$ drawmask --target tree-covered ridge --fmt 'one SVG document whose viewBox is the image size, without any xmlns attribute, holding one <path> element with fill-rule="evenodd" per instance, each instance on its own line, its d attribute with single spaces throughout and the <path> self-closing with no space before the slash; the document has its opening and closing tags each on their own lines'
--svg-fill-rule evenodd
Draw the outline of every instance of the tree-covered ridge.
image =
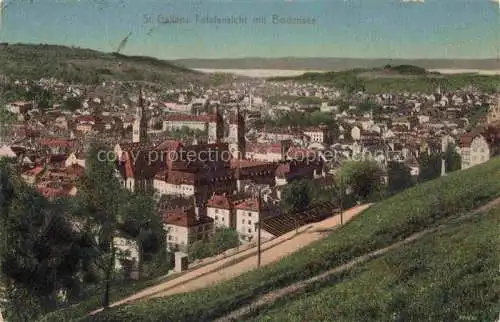
<svg viewBox="0 0 500 322">
<path fill-rule="evenodd" d="M 209 81 L 211 76 L 162 60 L 149 57 L 135 56 L 128 56 L 116 53 L 105 53 L 88 49 L 42 44 L 38 45 L 18 44 L 0 44 L 0 73 L 11 79 L 28 79 L 35 80 L 53 77 L 60 80 L 74 83 L 97 84 L 107 80 L 130 81 L 143 81 L 167 84 L 181 84 L 185 82 L 198 82 Z"/>
<path fill-rule="evenodd" d="M 458 90 L 469 86 L 473 86 L 479 90 L 491 93 L 496 92 L 500 83 L 500 75 L 493 76 L 473 74 L 451 74 L 447 75 L 434 72 L 429 72 L 424 69 L 417 66 L 407 65 L 392 66 L 388 65 L 382 68 L 366 69 L 355 69 L 347 71 L 331 72 L 320 73 L 310 72 L 298 76 L 284 77 L 272 77 L 267 79 L 270 81 L 295 81 L 305 83 L 317 83 L 337 87 L 350 93 L 358 91 L 366 91 L 370 93 L 391 92 L 433 92 L 439 85 L 445 90 Z"/>
</svg>

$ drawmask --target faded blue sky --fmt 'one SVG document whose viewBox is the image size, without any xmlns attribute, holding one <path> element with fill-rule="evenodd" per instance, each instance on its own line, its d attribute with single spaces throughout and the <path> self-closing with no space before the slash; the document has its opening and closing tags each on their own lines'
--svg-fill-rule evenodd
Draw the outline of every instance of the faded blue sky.
<svg viewBox="0 0 500 322">
<path fill-rule="evenodd" d="M 0 41 L 7 42 L 40 43 L 71 45 L 113 52 L 125 36 L 133 32 L 122 53 L 145 55 L 168 59 L 179 58 L 280 57 L 286 56 L 305 57 L 409 58 L 497 58 L 500 45 L 500 22 L 499 5 L 489 0 L 427 0 L 423 3 L 403 3 L 399 0 L 295 0 L 291 2 L 272 0 L 85 0 L 10 0 L 14 2 L 4 10 Z M 247 17 L 248 23 L 243 25 L 213 24 L 195 23 L 195 14 L 214 16 L 240 15 Z M 272 14 L 283 16 L 300 16 L 317 19 L 317 23 L 310 25 L 279 25 L 271 23 Z M 172 15 L 189 19 L 189 24 L 152 24 L 144 17 L 149 16 L 155 23 L 159 15 L 166 17 Z M 252 19 L 259 16 L 267 17 L 267 23 L 253 24 Z"/>
</svg>

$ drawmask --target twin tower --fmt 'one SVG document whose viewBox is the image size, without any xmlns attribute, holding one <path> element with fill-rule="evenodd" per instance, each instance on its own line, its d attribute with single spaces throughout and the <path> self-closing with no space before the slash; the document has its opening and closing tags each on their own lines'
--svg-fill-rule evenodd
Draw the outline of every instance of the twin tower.
<svg viewBox="0 0 500 322">
<path fill-rule="evenodd" d="M 215 111 L 208 117 L 208 143 L 213 144 L 228 143 L 228 146 L 233 158 L 240 159 L 246 159 L 246 154 L 245 119 L 240 110 L 239 106 L 236 107 L 236 111 L 230 114 L 229 121 L 229 129 L 227 137 L 225 137 L 225 126 L 224 118 L 220 110 L 219 105 L 215 105 Z M 147 120 L 145 114 L 145 105 L 141 89 L 139 96 L 138 105 L 136 109 L 136 117 L 133 126 L 133 134 L 132 138 L 134 143 L 148 143 L 147 126 Z"/>
<path fill-rule="evenodd" d="M 246 139 L 245 135 L 246 131 L 245 126 L 245 119 L 240 110 L 239 106 L 236 107 L 236 111 L 230 114 L 229 121 L 229 129 L 227 137 L 224 139 L 225 133 L 224 118 L 218 106 L 216 104 L 215 111 L 211 116 L 208 125 L 208 144 L 218 144 L 224 142 L 228 143 L 230 152 L 235 159 L 246 159 Z"/>
</svg>

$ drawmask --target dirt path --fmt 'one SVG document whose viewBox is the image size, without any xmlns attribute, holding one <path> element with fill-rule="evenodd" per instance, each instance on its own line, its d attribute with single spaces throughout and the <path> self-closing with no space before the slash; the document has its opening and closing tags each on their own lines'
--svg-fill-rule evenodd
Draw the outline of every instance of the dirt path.
<svg viewBox="0 0 500 322">
<path fill-rule="evenodd" d="M 155 297 L 160 297 L 197 290 L 197 289 L 204 288 L 228 279 L 233 278 L 257 267 L 256 247 L 247 250 L 221 260 L 188 272 L 178 277 L 155 286 L 146 289 L 131 296 L 110 305 L 112 307 L 144 299 Z M 276 261 L 314 242 L 327 236 L 327 233 L 340 224 L 340 215 L 337 215 L 320 222 L 304 226 L 299 228 L 298 233 L 294 231 L 288 233 L 284 235 L 262 244 L 261 249 L 261 267 Z M 371 206 L 371 204 L 354 207 L 345 211 L 343 215 L 344 222 L 347 222 L 355 216 Z M 100 309 L 89 313 L 94 314 L 102 310 Z"/>
<path fill-rule="evenodd" d="M 384 254 L 394 249 L 415 241 L 430 233 L 434 232 L 450 225 L 452 223 L 448 223 L 416 233 L 405 239 L 389 246 L 372 252 L 356 258 L 354 260 L 308 279 L 288 286 L 283 288 L 266 294 L 252 303 L 232 312 L 216 321 L 223 322 L 240 320 L 246 315 L 259 309 L 269 305 L 282 298 L 293 294 L 306 288 L 314 283 L 324 281 L 333 275 L 346 271 L 356 265 L 361 264 Z M 474 210 L 468 214 L 458 218 L 454 221 L 460 221 L 466 219 L 494 208 L 500 206 L 500 198 L 498 198 Z"/>
</svg>

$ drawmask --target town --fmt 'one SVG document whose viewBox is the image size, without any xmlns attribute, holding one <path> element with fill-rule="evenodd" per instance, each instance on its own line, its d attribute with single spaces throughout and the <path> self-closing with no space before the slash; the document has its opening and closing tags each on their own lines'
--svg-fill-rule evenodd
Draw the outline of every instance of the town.
<svg viewBox="0 0 500 322">
<path fill-rule="evenodd" d="M 335 189 L 335 175 L 346 160 L 374 160 L 380 165 L 380 182 L 388 183 L 391 166 L 396 163 L 407 169 L 415 183 L 421 175 L 423 155 L 444 155 L 450 148 L 461 157 L 458 165 L 445 164 L 444 156 L 439 158 L 438 175 L 444 175 L 449 170 L 466 169 L 489 160 L 498 150 L 497 124 L 500 120 L 500 106 L 496 97 L 472 89 L 450 92 L 438 87 L 434 93 L 384 93 L 373 95 L 357 92 L 348 97 L 340 90 L 332 87 L 287 82 L 251 81 L 220 88 L 172 88 L 162 95 L 135 85 L 130 91 L 120 93 L 121 82 L 106 83 L 92 88 L 83 84 L 65 84 L 54 79 L 43 79 L 33 83 L 22 80 L 12 81 L 13 90 L 33 87 L 52 94 L 51 107 L 38 96 L 31 100 L 6 102 L 5 107 L 11 122 L 2 124 L 2 144 L 0 156 L 15 159 L 23 178 L 49 199 L 78 194 L 76 180 L 85 170 L 85 154 L 91 142 L 101 142 L 113 152 L 114 159 L 107 153 L 104 158 L 115 162 L 122 185 L 131 191 L 140 190 L 154 195 L 167 235 L 168 248 L 186 250 L 192 243 L 209 238 L 218 226 L 235 229 L 244 243 L 256 239 L 257 230 L 255 223 L 272 216 L 263 228 L 265 238 L 273 238 L 293 229 L 280 206 L 283 191 L 296 180 L 309 180 L 322 190 Z M 307 114 L 309 124 L 297 125 L 285 119 Z M 270 101 L 269 92 L 282 99 Z M 480 119 L 476 115 L 478 110 L 484 112 Z"/>
<path fill-rule="evenodd" d="M 430 93 L 388 92 L 375 94 L 312 83 L 244 78 L 228 84 L 206 87 L 191 84 L 176 88 L 156 87 L 146 83 L 113 81 L 95 85 L 68 83 L 53 78 L 36 81 L 4 79 L 3 102 L 0 157 L 9 161 L 24 182 L 51 202 L 79 196 L 82 181 L 92 157 L 103 163 L 113 164 L 115 178 L 128 193 L 150 196 L 153 212 L 161 224 L 164 251 L 171 255 L 166 260 L 164 273 L 173 274 L 197 267 L 207 258 L 241 251 L 280 237 L 304 225 L 321 221 L 358 204 L 379 200 L 417 184 L 486 162 L 498 153 L 500 141 L 500 101 L 497 95 L 480 91 L 472 87 L 451 91 L 438 87 Z M 144 241 L 117 233 L 113 238 L 113 246 L 122 254 L 115 258 L 114 270 L 126 272 L 126 279 L 140 279 L 143 275 Z M 97 148 L 97 154 L 88 154 Z"/>
<path fill-rule="evenodd" d="M 0 0 L 0 322 L 65 321 L 93 322 L 218 321 L 354 321 L 500 321 L 500 242 L 500 61 L 498 57 L 498 0 L 284 1 L 120 1 Z"/>
</svg>

